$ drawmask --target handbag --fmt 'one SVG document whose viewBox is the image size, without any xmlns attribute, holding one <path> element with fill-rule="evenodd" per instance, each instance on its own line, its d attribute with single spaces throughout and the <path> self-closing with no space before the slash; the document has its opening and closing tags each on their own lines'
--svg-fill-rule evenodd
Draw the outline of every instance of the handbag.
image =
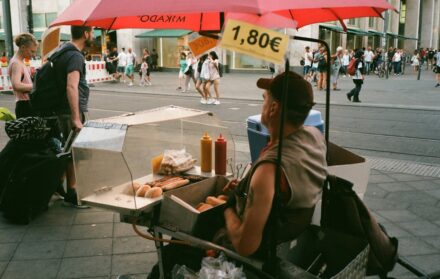
<svg viewBox="0 0 440 279">
<path fill-rule="evenodd" d="M 184 73 L 186 75 L 192 75 L 193 73 L 193 69 L 191 65 L 189 65 Z"/>
<path fill-rule="evenodd" d="M 326 229 L 330 229 L 357 237 L 361 237 L 366 239 L 370 245 L 370 251 L 368 260 L 367 275 L 378 275 L 383 276 L 393 269 L 397 260 L 398 242 L 396 238 L 388 236 L 384 228 L 379 225 L 368 209 L 352 188 L 353 184 L 346 180 L 329 174 L 323 190 L 321 220 L 321 226 Z"/>
<path fill-rule="evenodd" d="M 40 117 L 22 117 L 24 118 L 19 118 L 15 120 L 6 122 L 5 125 L 5 130 L 10 139 L 15 140 L 22 140 L 20 141 L 29 140 L 41 140 L 47 138 L 51 130 L 47 125 L 47 121 Z"/>
</svg>

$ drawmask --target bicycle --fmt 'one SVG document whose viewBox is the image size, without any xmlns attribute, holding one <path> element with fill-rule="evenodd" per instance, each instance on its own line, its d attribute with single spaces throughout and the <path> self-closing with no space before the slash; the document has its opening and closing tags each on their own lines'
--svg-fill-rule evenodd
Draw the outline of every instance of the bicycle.
<svg viewBox="0 0 440 279">
<path fill-rule="evenodd" d="M 384 63 L 382 62 L 378 65 L 377 65 L 375 73 L 377 74 L 379 78 L 383 78 L 384 77 L 386 73 L 386 68 L 385 70 Z"/>
</svg>

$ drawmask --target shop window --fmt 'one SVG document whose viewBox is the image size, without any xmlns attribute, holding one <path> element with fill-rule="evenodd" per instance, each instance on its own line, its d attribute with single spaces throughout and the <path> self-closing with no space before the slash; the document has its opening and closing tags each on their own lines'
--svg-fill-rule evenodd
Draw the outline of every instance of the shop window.
<svg viewBox="0 0 440 279">
<path fill-rule="evenodd" d="M 242 69 L 261 69 L 266 67 L 267 65 L 266 61 L 249 56 L 241 54 L 240 54 L 236 52 L 235 55 L 235 68 Z"/>
<path fill-rule="evenodd" d="M 362 48 L 363 46 L 363 37 L 361 36 L 355 36 L 355 48 L 358 49 Z"/>
<path fill-rule="evenodd" d="M 45 14 L 43 13 L 34 13 L 33 16 L 33 24 L 35 28 L 43 28 L 47 27 L 46 25 Z"/>
<path fill-rule="evenodd" d="M 348 25 L 359 27 L 360 26 L 360 22 L 358 18 L 353 18 L 348 20 Z"/>
<path fill-rule="evenodd" d="M 331 36 L 332 31 L 328 30 L 329 29 L 320 28 L 319 37 L 319 39 L 325 41 L 328 45 L 329 43 L 330 51 L 332 52 Z"/>
<path fill-rule="evenodd" d="M 371 28 L 375 29 L 376 25 L 376 21 L 375 18 L 370 17 L 369 19 L 369 23 L 368 24 L 369 28 Z"/>
<path fill-rule="evenodd" d="M 46 13 L 45 16 L 46 28 L 48 25 L 49 27 L 51 23 L 56 19 L 57 15 L 57 13 Z"/>
<path fill-rule="evenodd" d="M 170 68 L 178 68 L 179 66 L 179 61 L 180 53 L 178 45 L 178 40 L 175 38 L 162 38 L 162 49 L 163 63 L 163 67 Z M 160 47 L 156 48 L 160 50 Z"/>
<path fill-rule="evenodd" d="M 353 50 L 355 47 L 355 36 L 352 34 L 347 34 L 347 41 L 346 48 L 349 49 Z"/>
</svg>

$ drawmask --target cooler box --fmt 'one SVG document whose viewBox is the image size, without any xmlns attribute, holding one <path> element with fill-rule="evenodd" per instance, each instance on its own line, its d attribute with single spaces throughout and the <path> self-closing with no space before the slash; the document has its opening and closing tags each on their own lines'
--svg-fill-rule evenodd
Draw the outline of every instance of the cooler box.
<svg viewBox="0 0 440 279">
<path fill-rule="evenodd" d="M 269 132 L 265 126 L 261 122 L 261 114 L 259 115 L 250 116 L 247 120 L 247 131 L 252 163 L 255 162 L 258 158 L 261 151 L 267 144 L 269 140 Z M 304 125 L 313 126 L 319 129 L 324 134 L 324 122 L 321 116 L 321 112 L 316 110 L 311 110 L 308 117 L 306 119 Z"/>
</svg>

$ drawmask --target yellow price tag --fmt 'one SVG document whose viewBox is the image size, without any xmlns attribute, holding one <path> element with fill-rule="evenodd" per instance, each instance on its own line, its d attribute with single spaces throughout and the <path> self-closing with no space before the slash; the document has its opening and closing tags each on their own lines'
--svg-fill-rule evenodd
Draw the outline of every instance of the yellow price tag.
<svg viewBox="0 0 440 279">
<path fill-rule="evenodd" d="M 221 42 L 221 47 L 246 54 L 252 56 L 278 64 L 282 63 L 288 46 L 289 36 L 269 29 L 237 20 L 229 19 L 224 29 L 224 30 Z"/>
</svg>

